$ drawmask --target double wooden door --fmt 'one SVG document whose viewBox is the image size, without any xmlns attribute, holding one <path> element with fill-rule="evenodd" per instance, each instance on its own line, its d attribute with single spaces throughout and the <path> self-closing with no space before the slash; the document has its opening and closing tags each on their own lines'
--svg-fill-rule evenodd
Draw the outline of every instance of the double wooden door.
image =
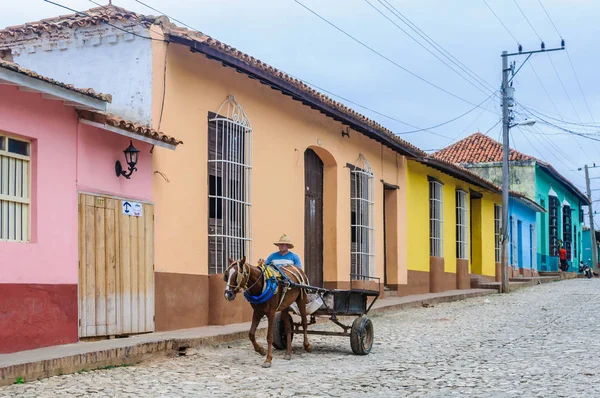
<svg viewBox="0 0 600 398">
<path fill-rule="evenodd" d="M 154 210 L 152 204 L 143 204 L 131 203 L 139 206 L 137 215 L 125 214 L 124 208 L 129 210 L 128 202 L 121 199 L 85 194 L 79 194 L 79 337 L 124 335 L 154 331 Z"/>
</svg>

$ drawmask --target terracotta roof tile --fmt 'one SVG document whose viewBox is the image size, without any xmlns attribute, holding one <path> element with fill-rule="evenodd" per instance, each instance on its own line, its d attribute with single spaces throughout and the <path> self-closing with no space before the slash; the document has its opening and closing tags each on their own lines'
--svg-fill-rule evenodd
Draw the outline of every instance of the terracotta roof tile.
<svg viewBox="0 0 600 398">
<path fill-rule="evenodd" d="M 167 135 L 150 127 L 142 125 L 142 124 L 126 120 L 118 116 L 104 112 L 80 110 L 78 112 L 79 117 L 97 123 L 104 124 L 119 128 L 136 134 L 172 145 L 176 146 L 183 143 L 183 142 Z"/>
<path fill-rule="evenodd" d="M 28 69 L 23 68 L 16 63 L 0 60 L 0 67 L 9 70 L 58 86 L 69 90 L 75 92 L 100 100 L 111 103 L 113 97 L 109 94 L 104 94 L 95 92 L 92 88 L 77 88 L 70 84 L 67 84 L 41 75 Z"/>
<path fill-rule="evenodd" d="M 436 158 L 445 160 L 452 163 L 464 164 L 494 162 L 502 162 L 503 151 L 502 144 L 479 132 L 469 136 L 458 142 L 432 154 Z M 520 161 L 535 160 L 535 158 L 512 149 L 509 152 L 509 161 Z"/>
<path fill-rule="evenodd" d="M 139 23 L 149 27 L 154 21 L 148 19 L 144 16 L 113 5 L 98 7 L 87 10 L 78 14 L 68 14 L 27 23 L 20 25 L 8 27 L 0 30 L 0 39 L 9 39 L 27 35 L 31 33 L 39 35 L 47 32 L 59 30 L 66 28 L 73 28 L 94 25 L 99 25 L 105 22 L 129 20 L 135 23 Z"/>
<path fill-rule="evenodd" d="M 283 72 L 247 54 L 242 52 L 203 33 L 182 28 L 170 22 L 166 16 L 148 16 L 135 13 L 113 5 L 98 7 L 76 14 L 66 15 L 6 28 L 0 31 L 0 38 L 14 38 L 31 33 L 39 34 L 50 31 L 81 26 L 96 25 L 106 22 L 112 22 L 126 20 L 138 23 L 148 27 L 152 25 L 160 25 L 166 34 L 206 44 L 224 54 L 234 57 L 250 66 L 258 68 L 275 78 L 292 85 L 308 95 L 345 114 L 356 121 L 367 125 L 392 139 L 397 144 L 410 150 L 418 156 L 426 156 L 427 154 L 417 147 L 395 135 L 392 131 L 341 103 L 336 101 Z"/>
<path fill-rule="evenodd" d="M 479 132 L 469 136 L 458 142 L 432 154 L 434 158 L 457 164 L 465 165 L 470 164 L 493 162 L 502 162 L 503 151 L 502 144 Z M 552 165 L 542 160 L 515 150 L 510 148 L 509 155 L 509 161 L 534 161 L 543 168 L 552 174 L 566 186 L 585 203 L 587 203 L 587 197 L 569 180 L 560 174 Z"/>
</svg>

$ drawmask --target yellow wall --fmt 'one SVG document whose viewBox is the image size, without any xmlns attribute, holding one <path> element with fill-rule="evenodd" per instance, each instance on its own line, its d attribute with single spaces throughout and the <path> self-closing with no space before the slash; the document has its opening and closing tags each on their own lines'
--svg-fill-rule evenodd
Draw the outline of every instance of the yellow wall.
<svg viewBox="0 0 600 398">
<path fill-rule="evenodd" d="M 468 259 L 471 272 L 494 276 L 495 272 L 494 247 L 494 202 L 499 203 L 501 199 L 500 195 L 487 191 L 412 160 L 408 160 L 407 185 L 407 221 L 409 234 L 407 242 L 408 260 L 408 270 L 429 272 L 430 262 L 429 220 L 429 188 L 428 175 L 443 182 L 443 234 L 444 242 L 443 247 L 445 272 L 456 273 L 456 190 L 461 189 L 468 192 L 472 189 L 484 195 L 480 201 L 475 201 L 472 231 L 474 240 L 468 244 L 473 246 L 473 258 Z"/>
<path fill-rule="evenodd" d="M 304 153 L 307 148 L 313 148 L 325 163 L 324 244 L 324 281 L 348 281 L 350 269 L 350 171 L 345 165 L 356 163 L 360 152 L 364 155 L 374 172 L 376 247 L 376 276 L 383 275 L 383 185 L 380 180 L 400 186 L 397 197 L 398 231 L 397 246 L 402 249 L 406 240 L 406 180 L 406 162 L 404 157 L 352 130 L 349 138 L 341 136 L 343 125 L 246 76 L 179 45 L 168 44 L 166 93 L 161 129 L 185 142 L 175 151 L 154 151 L 153 169 L 165 175 L 168 181 L 156 172 L 154 176 L 154 196 L 156 203 L 156 271 L 205 275 L 208 271 L 207 219 L 208 211 L 207 154 L 208 111 L 216 112 L 229 95 L 233 95 L 246 112 L 253 129 L 252 212 L 253 255 L 250 262 L 267 256 L 277 248 L 272 243 L 283 233 L 289 234 L 295 245 L 294 251 L 304 260 Z M 160 117 L 163 88 L 163 62 L 165 58 L 165 43 L 154 42 L 153 125 L 157 128 Z M 397 258 L 398 272 L 388 276 L 390 283 L 406 283 L 407 260 L 405 251 L 401 250 Z"/>
</svg>

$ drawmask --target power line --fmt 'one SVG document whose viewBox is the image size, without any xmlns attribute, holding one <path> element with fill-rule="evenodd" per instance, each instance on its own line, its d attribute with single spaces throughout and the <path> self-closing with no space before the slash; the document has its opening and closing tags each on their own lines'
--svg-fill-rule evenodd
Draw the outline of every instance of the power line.
<svg viewBox="0 0 600 398">
<path fill-rule="evenodd" d="M 337 94 L 316 85 L 305 80 L 292 75 L 288 73 L 289 76 L 317 89 L 324 92 L 341 99 L 349 103 L 389 119 L 416 129 L 417 130 L 399 133 L 397 135 L 407 134 L 417 132 L 424 131 L 443 138 L 452 138 L 445 135 L 430 131 L 430 129 L 436 128 L 450 123 L 472 112 L 488 100 L 491 96 L 475 107 L 459 116 L 447 121 L 428 128 L 422 128 L 378 111 Z M 134 0 L 137 2 L 160 14 L 164 15 L 173 20 L 182 24 L 192 30 L 198 32 L 198 30 L 191 26 L 177 19 L 172 17 L 153 7 L 139 0 Z"/>
<path fill-rule="evenodd" d="M 584 93 L 578 76 L 576 72 L 571 58 L 568 49 L 566 49 L 566 53 L 572 70 L 576 79 L 579 88 L 585 103 L 588 111 L 595 125 L 594 117 L 586 97 Z M 538 0 L 538 2 L 545 13 L 548 19 L 556 31 L 558 35 L 562 41 L 563 38 L 556 25 L 550 16 L 548 12 L 543 4 L 541 0 Z"/>
<path fill-rule="evenodd" d="M 562 120 L 562 115 L 561 115 L 559 110 L 546 88 L 539 76 L 535 68 L 534 68 L 532 63 L 530 61 L 529 65 L 532 70 L 534 73 L 540 85 L 556 111 L 561 118 Z"/>
<path fill-rule="evenodd" d="M 518 45 L 519 43 L 519 41 L 517 39 L 503 22 L 489 5 L 486 1 L 487 0 L 482 0 L 488 8 L 496 18 L 509 34 L 515 41 Z"/>
<path fill-rule="evenodd" d="M 544 41 L 543 40 L 534 27 L 527 17 L 526 15 L 518 4 L 516 0 L 513 0 L 516 6 L 519 10 L 529 25 L 540 40 L 540 41 Z"/>
<path fill-rule="evenodd" d="M 425 129 L 421 129 L 410 131 L 399 133 L 399 135 L 403 135 L 431 129 L 443 126 L 463 117 L 478 108 L 481 108 L 481 105 L 482 105 L 490 99 L 496 93 L 494 93 L 489 96 L 483 101 L 482 102 L 466 112 L 454 118 L 439 124 L 432 126 L 429 127 Z"/>
<path fill-rule="evenodd" d="M 408 23 L 409 20 L 387 1 L 377 0 L 384 7 L 418 35 L 443 56 L 455 65 L 477 83 L 482 86 L 487 92 L 482 90 L 479 86 L 476 85 L 470 80 L 453 68 L 436 54 L 419 41 L 390 18 L 383 12 L 372 4 L 369 0 L 363 0 L 368 4 L 385 18 L 419 45 L 422 47 L 450 69 L 470 84 L 480 91 L 484 92 L 486 94 L 490 92 L 496 93 L 495 88 L 490 89 L 486 87 L 487 83 L 477 75 L 473 76 L 473 74 L 466 70 L 466 66 L 459 61 L 460 65 L 452 59 L 453 56 L 436 43 L 437 47 L 433 42 L 425 33 L 421 34 L 422 30 L 417 27 L 412 22 Z M 443 50 L 450 55 L 452 58 L 451 58 L 442 51 Z M 485 82 L 482 85 L 481 81 Z M 441 51 L 438 47 L 442 48 Z"/>
<path fill-rule="evenodd" d="M 558 35 L 562 40 L 562 36 L 558 30 L 558 29 L 552 20 L 549 14 L 543 4 L 541 0 L 538 0 L 538 2 L 544 11 L 549 20 L 555 29 Z"/>
<path fill-rule="evenodd" d="M 411 29 L 453 63 L 460 68 L 462 66 L 472 78 L 488 88 L 492 92 L 497 92 L 498 88 L 495 86 L 490 84 L 484 79 L 463 63 L 432 38 L 428 35 L 395 7 L 387 0 L 377 0 L 383 5 L 387 4 L 392 9 L 394 14 Z"/>
<path fill-rule="evenodd" d="M 435 88 L 459 100 L 474 106 L 477 105 L 433 83 L 422 77 L 402 66 L 388 57 L 364 43 L 358 39 L 337 26 L 308 7 L 300 2 L 299 0 L 292 0 L 326 23 L 362 46 L 390 63 L 400 69 L 414 77 Z M 492 113 L 495 112 L 487 110 Z"/>
</svg>

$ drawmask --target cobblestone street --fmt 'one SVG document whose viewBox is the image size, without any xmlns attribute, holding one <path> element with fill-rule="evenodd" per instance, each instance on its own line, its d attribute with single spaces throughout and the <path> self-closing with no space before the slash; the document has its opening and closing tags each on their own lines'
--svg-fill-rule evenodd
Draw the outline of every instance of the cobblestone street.
<svg viewBox="0 0 600 398">
<path fill-rule="evenodd" d="M 30 383 L 0 388 L 0 397 L 221 397 L 314 396 L 359 397 L 386 396 L 434 397 L 445 396 L 511 397 L 583 397 L 600 396 L 600 338 L 600 320 L 596 314 L 600 305 L 600 280 L 579 279 L 536 286 L 514 292 L 507 296 L 497 295 L 376 316 L 372 317 L 375 331 L 375 345 L 369 356 L 353 356 L 348 338 L 309 336 L 314 349 L 312 353 L 304 353 L 299 336 L 294 339 L 294 354 L 291 361 L 284 361 L 282 351 L 275 351 L 272 369 L 261 368 L 262 358 L 252 350 L 248 340 L 224 346 L 194 350 L 185 357 L 159 359 L 141 365 L 61 376 Z M 334 330 L 331 325 L 322 326 Z"/>
</svg>

